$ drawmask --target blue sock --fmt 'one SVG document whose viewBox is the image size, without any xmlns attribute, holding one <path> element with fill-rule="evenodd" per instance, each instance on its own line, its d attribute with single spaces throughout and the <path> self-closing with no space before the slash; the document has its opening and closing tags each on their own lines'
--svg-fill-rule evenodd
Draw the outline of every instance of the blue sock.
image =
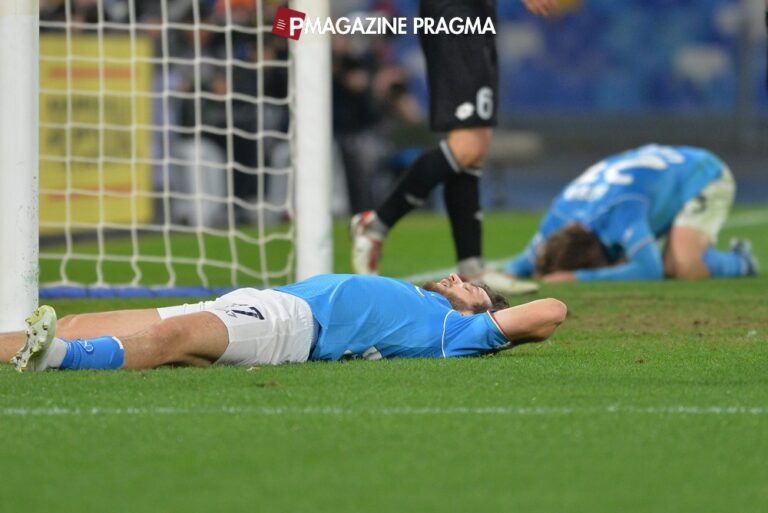
<svg viewBox="0 0 768 513">
<path fill-rule="evenodd" d="M 748 267 L 743 256 L 733 252 L 729 252 L 719 251 L 713 247 L 709 247 L 703 254 L 703 261 L 709 270 L 712 277 L 732 277 L 743 276 L 747 274 Z"/>
<path fill-rule="evenodd" d="M 67 352 L 59 369 L 113 369 L 122 368 L 124 361 L 124 350 L 122 345 L 118 339 L 114 337 L 107 336 L 89 339 L 83 339 L 67 342 Z"/>
</svg>

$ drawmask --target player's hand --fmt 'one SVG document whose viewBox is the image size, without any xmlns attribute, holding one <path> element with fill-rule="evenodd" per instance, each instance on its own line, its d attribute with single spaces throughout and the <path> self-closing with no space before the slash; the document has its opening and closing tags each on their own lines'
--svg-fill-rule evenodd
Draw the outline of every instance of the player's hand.
<svg viewBox="0 0 768 513">
<path fill-rule="evenodd" d="M 549 16 L 557 13 L 558 9 L 558 0 L 522 0 L 527 9 L 533 14 L 541 16 Z"/>
<path fill-rule="evenodd" d="M 561 283 L 572 282 L 576 281 L 576 274 L 571 271 L 557 271 L 546 275 L 541 278 L 542 281 L 546 283 Z"/>
</svg>

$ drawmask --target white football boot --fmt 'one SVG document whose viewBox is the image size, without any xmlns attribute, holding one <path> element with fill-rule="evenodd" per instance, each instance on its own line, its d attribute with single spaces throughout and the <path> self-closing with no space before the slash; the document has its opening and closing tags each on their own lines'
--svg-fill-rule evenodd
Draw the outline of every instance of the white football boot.
<svg viewBox="0 0 768 513">
<path fill-rule="evenodd" d="M 352 242 L 352 247 L 351 264 L 354 273 L 364 275 L 378 275 L 379 262 L 381 257 L 381 251 L 383 243 L 383 238 L 366 230 L 367 225 L 377 216 L 374 211 L 370 210 L 358 214 L 352 217 L 351 222 L 350 231 Z"/>
<path fill-rule="evenodd" d="M 745 271 L 745 276 L 754 276 L 758 275 L 760 270 L 759 263 L 753 252 L 752 244 L 749 239 L 743 239 L 733 238 L 730 242 L 729 249 L 730 251 L 739 255 L 744 259 Z"/>
<path fill-rule="evenodd" d="M 52 366 L 49 362 L 52 358 L 54 342 L 63 343 L 55 339 L 56 321 L 56 312 L 51 306 L 43 305 L 34 311 L 26 321 L 28 327 L 26 331 L 26 343 L 11 360 L 18 372 L 37 371 L 42 371 Z"/>
<path fill-rule="evenodd" d="M 472 277 L 470 281 L 480 280 L 489 287 L 494 290 L 508 296 L 529 294 L 537 292 L 540 288 L 536 282 L 520 280 L 507 273 L 490 268 L 486 268 L 480 276 Z"/>
</svg>

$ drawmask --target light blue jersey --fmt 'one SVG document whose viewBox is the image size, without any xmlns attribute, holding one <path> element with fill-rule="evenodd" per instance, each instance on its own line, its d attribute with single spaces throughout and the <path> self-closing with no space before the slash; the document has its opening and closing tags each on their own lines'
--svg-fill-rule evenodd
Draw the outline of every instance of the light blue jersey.
<svg viewBox="0 0 768 513">
<path fill-rule="evenodd" d="M 703 149 L 681 146 L 646 145 L 608 158 L 592 166 L 567 186 L 553 202 L 538 231 L 524 252 L 507 264 L 507 270 L 521 277 L 529 276 L 534 272 L 537 248 L 552 233 L 573 222 L 584 224 L 597 236 L 608 251 L 609 258 L 613 263 L 626 258 L 626 264 L 599 269 L 588 269 L 577 271 L 577 279 L 584 281 L 596 280 L 658 279 L 663 277 L 663 262 L 655 240 L 668 232 L 675 218 L 689 200 L 695 197 L 709 184 L 721 176 L 724 165 L 715 155 Z"/>
<path fill-rule="evenodd" d="M 310 356 L 310 360 L 337 360 L 349 355 L 372 359 L 398 357 L 431 357 L 440 358 L 483 354 L 506 346 L 508 342 L 489 313 L 463 316 L 442 296 L 401 280 L 375 276 L 331 274 L 317 276 L 300 282 L 274 289 L 304 299 L 309 305 L 320 327 L 317 343 Z"/>
</svg>

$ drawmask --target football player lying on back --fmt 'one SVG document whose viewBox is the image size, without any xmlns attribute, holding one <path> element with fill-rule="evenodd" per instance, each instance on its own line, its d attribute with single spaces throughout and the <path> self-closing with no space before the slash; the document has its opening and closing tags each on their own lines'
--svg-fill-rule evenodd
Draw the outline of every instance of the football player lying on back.
<svg viewBox="0 0 768 513">
<path fill-rule="evenodd" d="M 556 299 L 543 299 L 510 308 L 505 297 L 482 285 L 464 282 L 457 274 L 421 287 L 396 279 L 373 276 L 331 274 L 322 275 L 271 290 L 239 289 L 215 300 L 164 308 L 94 313 L 65 317 L 58 324 L 52 307 L 42 306 L 29 318 L 27 331 L 0 335 L 0 361 L 12 361 L 19 371 L 55 369 L 145 369 L 169 364 L 205 366 L 215 363 L 244 366 L 361 357 L 366 359 L 427 357 L 440 358 L 481 355 L 548 338 L 565 319 L 566 306 Z"/>
</svg>

